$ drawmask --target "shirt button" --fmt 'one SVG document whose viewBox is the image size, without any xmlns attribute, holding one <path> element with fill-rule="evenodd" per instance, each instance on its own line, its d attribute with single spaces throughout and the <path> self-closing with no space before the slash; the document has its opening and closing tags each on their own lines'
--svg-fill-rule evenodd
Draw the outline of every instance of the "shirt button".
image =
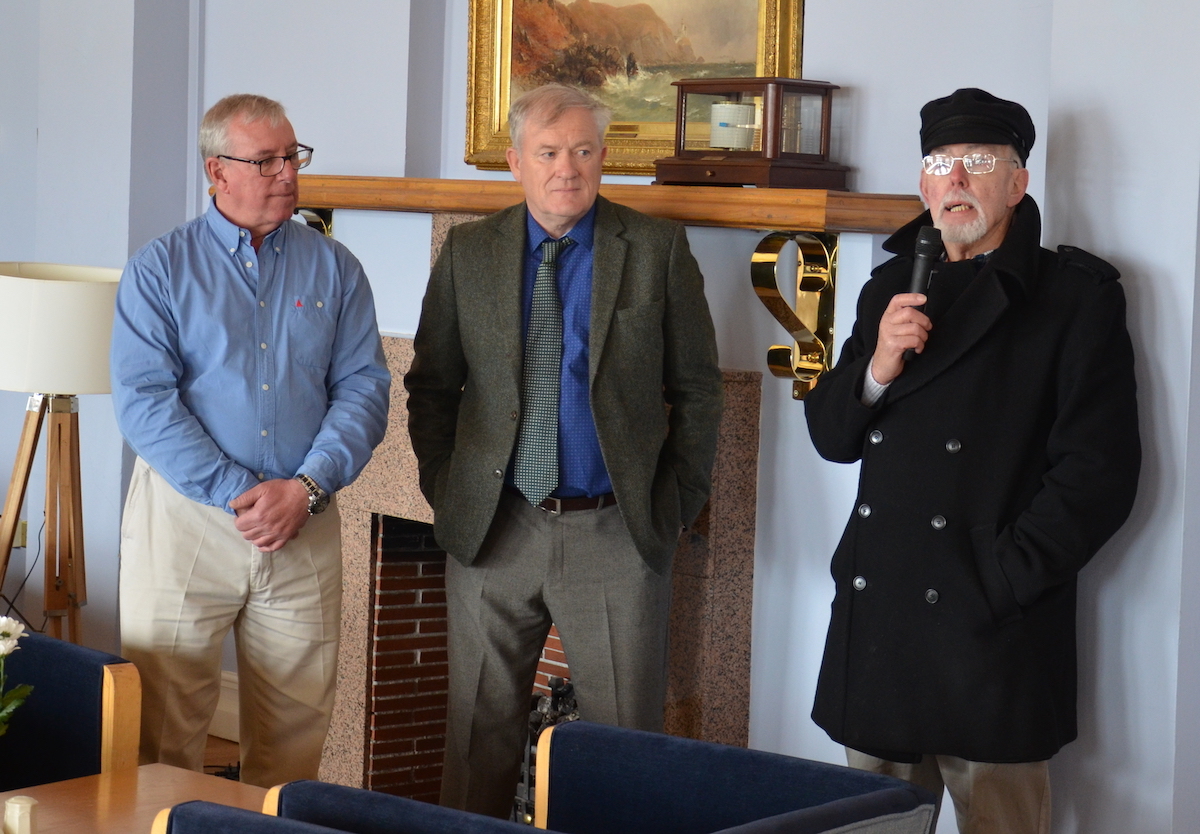
<svg viewBox="0 0 1200 834">
<path fill-rule="evenodd" d="M 947 523 L 946 519 L 942 515 L 937 515 L 932 518 L 930 522 L 933 529 L 940 531 L 946 527 Z"/>
<path fill-rule="evenodd" d="M 251 261 L 247 261 L 246 260 L 245 265 L 248 269 L 253 267 L 253 263 Z"/>
<path fill-rule="evenodd" d="M 232 248 L 229 249 L 230 253 L 236 253 L 236 247 Z"/>
<path fill-rule="evenodd" d="M 946 442 L 945 447 L 948 453 L 955 454 L 961 450 L 961 442 L 956 439 L 951 439 Z"/>
<path fill-rule="evenodd" d="M 874 445 L 877 445 L 883 442 L 884 436 L 882 432 L 878 430 L 874 430 L 870 433 L 869 438 L 870 442 Z"/>
<path fill-rule="evenodd" d="M 265 301 L 260 301 L 259 304 L 260 307 L 265 307 Z"/>
<path fill-rule="evenodd" d="M 869 504 L 863 503 L 856 509 L 861 518 L 866 518 L 870 516 L 872 511 Z"/>
<path fill-rule="evenodd" d="M 936 604 L 939 599 L 939 594 L 937 590 L 933 589 L 928 589 L 924 596 L 927 603 L 932 604 Z"/>
<path fill-rule="evenodd" d="M 244 238 L 246 233 L 244 232 L 246 231 L 242 230 L 240 231 L 239 232 L 239 236 Z"/>
<path fill-rule="evenodd" d="M 268 349 L 267 348 L 267 344 L 265 343 L 260 343 L 260 348 L 264 350 Z"/>
<path fill-rule="evenodd" d="M 323 308 L 323 301 L 317 301 L 315 305 L 319 308 Z"/>
<path fill-rule="evenodd" d="M 258 474 L 257 472 L 257 477 L 260 481 L 265 479 L 265 473 L 260 472 Z"/>
<path fill-rule="evenodd" d="M 266 430 L 262 430 L 261 432 L 261 436 L 265 437 L 268 435 L 268 431 Z"/>
<path fill-rule="evenodd" d="M 281 248 L 277 246 L 273 248 L 275 249 L 273 250 L 279 253 L 281 252 Z"/>
<path fill-rule="evenodd" d="M 852 584 L 855 590 L 862 591 L 867 587 L 867 583 L 866 579 L 862 576 L 856 576 L 853 580 Z"/>
<path fill-rule="evenodd" d="M 265 391 L 269 390 L 269 384 L 264 384 L 260 387 Z"/>
</svg>

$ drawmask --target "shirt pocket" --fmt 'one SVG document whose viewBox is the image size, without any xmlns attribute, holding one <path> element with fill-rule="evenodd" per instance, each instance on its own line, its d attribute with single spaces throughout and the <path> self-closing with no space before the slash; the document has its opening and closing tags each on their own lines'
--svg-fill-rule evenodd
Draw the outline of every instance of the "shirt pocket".
<svg viewBox="0 0 1200 834">
<path fill-rule="evenodd" d="M 288 360 L 325 373 L 331 365 L 334 338 L 336 331 L 336 315 L 333 304 L 326 298 L 314 295 L 299 295 L 289 298 L 290 308 L 287 316 L 288 344 Z"/>
</svg>

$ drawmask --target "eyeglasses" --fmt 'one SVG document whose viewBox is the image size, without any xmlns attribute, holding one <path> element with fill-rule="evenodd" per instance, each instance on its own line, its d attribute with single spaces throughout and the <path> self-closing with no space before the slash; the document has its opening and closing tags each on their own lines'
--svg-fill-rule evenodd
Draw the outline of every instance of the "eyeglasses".
<svg viewBox="0 0 1200 834">
<path fill-rule="evenodd" d="M 313 151 L 312 147 L 300 144 L 298 150 L 286 156 L 273 156 L 258 160 L 252 160 L 217 154 L 217 158 L 230 160 L 258 166 L 260 174 L 265 177 L 275 177 L 283 170 L 285 161 L 291 165 L 293 169 L 299 170 L 310 164 Z"/>
<path fill-rule="evenodd" d="M 959 157 L 954 157 L 942 154 L 934 154 L 925 156 L 922 161 L 925 173 L 936 176 L 948 175 L 952 169 L 955 161 L 961 160 L 967 173 L 976 175 L 992 173 L 998 160 L 994 154 L 988 153 L 972 153 Z M 1017 164 L 1018 160 L 1002 158 L 998 161 L 1007 161 Z"/>
</svg>

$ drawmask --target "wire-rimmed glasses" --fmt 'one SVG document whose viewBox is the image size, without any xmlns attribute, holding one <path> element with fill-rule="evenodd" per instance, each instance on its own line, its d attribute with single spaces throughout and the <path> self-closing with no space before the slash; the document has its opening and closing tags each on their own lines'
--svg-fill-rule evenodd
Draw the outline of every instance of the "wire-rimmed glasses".
<svg viewBox="0 0 1200 834">
<path fill-rule="evenodd" d="M 977 152 L 967 154 L 961 157 L 955 157 L 944 154 L 935 154 L 927 155 L 923 158 L 922 162 L 925 173 L 936 176 L 948 175 L 951 171 L 955 161 L 962 161 L 964 168 L 968 173 L 977 175 L 991 173 L 994 169 L 998 159 L 993 153 Z M 1008 161 L 1016 164 L 1017 160 L 1009 158 L 999 158 L 999 161 Z"/>
</svg>

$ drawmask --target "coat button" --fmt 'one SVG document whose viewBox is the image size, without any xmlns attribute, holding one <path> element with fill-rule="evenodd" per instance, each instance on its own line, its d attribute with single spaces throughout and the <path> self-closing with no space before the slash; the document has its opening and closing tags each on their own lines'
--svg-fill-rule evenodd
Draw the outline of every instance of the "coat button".
<svg viewBox="0 0 1200 834">
<path fill-rule="evenodd" d="M 869 517 L 872 511 L 869 504 L 863 503 L 858 507 L 857 511 L 861 518 L 865 518 Z"/>
<path fill-rule="evenodd" d="M 942 515 L 937 515 L 932 518 L 930 523 L 933 529 L 940 531 L 946 527 L 947 523 L 946 519 Z"/>
<path fill-rule="evenodd" d="M 937 603 L 939 599 L 939 594 L 937 590 L 933 589 L 928 589 L 924 594 L 926 602 L 932 605 Z"/>
<path fill-rule="evenodd" d="M 948 453 L 955 454 L 959 452 L 962 446 L 960 441 L 952 438 L 946 442 L 945 447 Z"/>
<path fill-rule="evenodd" d="M 865 589 L 867 585 L 866 579 L 862 576 L 856 576 L 853 580 L 852 584 L 855 590 L 861 591 Z"/>
<path fill-rule="evenodd" d="M 518 412 L 514 410 L 510 413 L 510 418 L 515 421 L 518 417 Z"/>
<path fill-rule="evenodd" d="M 880 430 L 873 430 L 869 435 L 870 444 L 877 445 L 883 442 L 884 436 Z"/>
<path fill-rule="evenodd" d="M 502 478 L 503 476 L 503 471 L 499 469 L 495 469 L 493 475 L 497 478 Z"/>
</svg>

